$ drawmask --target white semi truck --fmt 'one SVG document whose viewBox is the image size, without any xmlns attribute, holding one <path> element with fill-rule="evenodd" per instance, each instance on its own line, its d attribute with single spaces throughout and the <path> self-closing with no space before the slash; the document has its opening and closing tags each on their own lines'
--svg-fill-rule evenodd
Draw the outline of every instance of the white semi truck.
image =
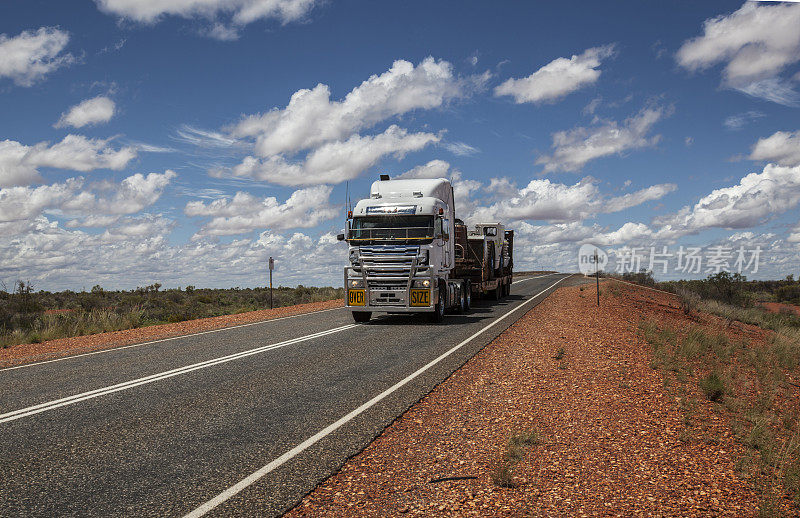
<svg viewBox="0 0 800 518">
<path fill-rule="evenodd" d="M 402 313 L 429 313 L 432 321 L 441 322 L 447 309 L 463 312 L 470 308 L 473 295 L 491 294 L 498 299 L 510 292 L 513 261 L 513 231 L 506 231 L 500 223 L 480 224 L 470 231 L 455 216 L 453 189 L 448 179 L 424 179 L 390 180 L 388 176 L 381 174 L 381 180 L 372 184 L 369 198 L 358 201 L 348 216 L 345 232 L 337 237 L 349 243 L 349 265 L 344 268 L 346 302 L 356 322 L 368 322 L 373 312 Z"/>
</svg>

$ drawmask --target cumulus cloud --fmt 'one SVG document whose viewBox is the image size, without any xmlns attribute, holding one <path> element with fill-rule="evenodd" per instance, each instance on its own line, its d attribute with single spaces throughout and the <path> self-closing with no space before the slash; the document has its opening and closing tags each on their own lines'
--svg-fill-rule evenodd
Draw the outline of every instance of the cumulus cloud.
<svg viewBox="0 0 800 518">
<path fill-rule="evenodd" d="M 284 203 L 280 203 L 275 197 L 259 198 L 248 193 L 239 192 L 232 198 L 222 198 L 206 203 L 199 201 L 188 202 L 184 210 L 185 215 L 193 217 L 198 216 L 212 218 L 201 229 L 195 237 L 228 235 L 245 233 L 257 229 L 282 230 L 292 228 L 310 228 L 334 217 L 339 212 L 328 203 L 332 188 L 328 186 L 317 186 L 295 191 Z"/>
<path fill-rule="evenodd" d="M 44 142 L 29 146 L 10 140 L 0 141 L 0 188 L 18 185 L 27 185 L 41 181 L 38 168 L 45 167 L 86 172 L 98 169 L 122 170 L 133 159 L 137 156 L 136 149 L 132 147 L 112 148 L 109 144 L 110 139 L 91 139 L 77 135 L 67 135 L 62 141 L 52 145 Z"/>
<path fill-rule="evenodd" d="M 779 131 L 768 137 L 760 139 L 755 144 L 749 157 L 752 160 L 760 160 L 777 163 L 783 166 L 795 166 L 800 165 L 800 130 L 793 132 L 787 132 Z"/>
<path fill-rule="evenodd" d="M 107 181 L 95 183 L 87 186 L 84 178 L 69 178 L 65 182 L 33 188 L 20 186 L 0 189 L 0 225 L 34 219 L 46 211 L 52 211 L 69 218 L 85 218 L 71 220 L 67 226 L 108 226 L 122 215 L 134 214 L 156 202 L 162 194 L 164 189 L 177 174 L 168 170 L 164 173 L 136 174 L 128 177 L 117 183 Z M 4 232 L 0 226 L 0 235 Z"/>
<path fill-rule="evenodd" d="M 614 45 L 588 48 L 581 55 L 574 55 L 570 58 L 558 58 L 545 65 L 529 76 L 518 79 L 511 78 L 496 87 L 494 91 L 495 96 L 512 96 L 516 103 L 537 103 L 554 101 L 582 88 L 594 83 L 599 79 L 601 72 L 598 68 L 604 60 L 614 55 Z"/>
<path fill-rule="evenodd" d="M 655 223 L 662 226 L 661 233 L 680 235 L 694 233 L 704 229 L 713 228 L 743 229 L 760 225 L 775 215 L 783 213 L 796 207 L 800 201 L 800 166 L 790 167 L 769 164 L 764 167 L 762 172 L 748 174 L 736 185 L 715 190 L 702 198 L 693 206 L 686 206 L 676 213 L 655 219 Z"/>
<path fill-rule="evenodd" d="M 627 119 L 620 125 L 615 121 L 606 121 L 593 127 L 577 127 L 570 130 L 553 133 L 552 154 L 540 156 L 535 163 L 544 165 L 544 172 L 566 171 L 572 172 L 581 170 L 587 162 L 597 158 L 621 153 L 628 150 L 643 148 L 655 145 L 661 139 L 658 135 L 650 137 L 648 135 L 653 125 L 665 116 L 665 110 L 659 107 L 643 109 L 636 115 Z"/>
<path fill-rule="evenodd" d="M 720 16 L 704 21 L 704 35 L 685 41 L 675 56 L 679 65 L 691 71 L 703 70 L 724 62 L 723 84 L 748 94 L 782 104 L 793 105 L 798 102 L 798 96 L 787 82 L 778 76 L 786 67 L 800 60 L 800 7 L 797 3 L 791 4 L 766 5 L 747 1 L 740 9 L 730 14 Z"/>
<path fill-rule="evenodd" d="M 213 25 L 205 34 L 221 40 L 233 40 L 238 38 L 238 30 L 243 26 L 259 20 L 275 19 L 284 24 L 302 19 L 317 4 L 319 0 L 185 0 L 169 2 L 158 0 L 96 0 L 99 9 L 106 13 L 137 22 L 152 24 L 167 16 L 180 16 L 186 18 L 197 17 L 215 21 Z"/>
<path fill-rule="evenodd" d="M 35 31 L 24 31 L 15 37 L 10 37 L 5 34 L 0 34 L 0 78 L 8 78 L 14 81 L 19 86 L 31 86 L 58 68 L 69 65 L 76 60 L 70 53 L 61 54 L 69 40 L 69 33 L 53 27 L 42 27 Z"/>
<path fill-rule="evenodd" d="M 450 164 L 444 160 L 434 159 L 425 164 L 419 165 L 395 177 L 395 179 L 423 179 L 448 178 L 450 171 Z"/>
<path fill-rule="evenodd" d="M 105 96 L 99 96 L 85 100 L 69 109 L 66 113 L 62 114 L 59 121 L 53 126 L 57 128 L 71 126 L 76 128 L 108 122 L 114 115 L 116 110 L 116 106 L 113 100 Z"/>
<path fill-rule="evenodd" d="M 262 160 L 251 156 L 246 157 L 241 163 L 230 170 L 215 169 L 210 171 L 211 176 L 221 177 L 230 174 L 236 177 L 246 177 L 286 186 L 314 185 L 324 183 L 337 183 L 356 178 L 368 168 L 373 166 L 382 158 L 389 155 L 401 158 L 410 152 L 420 150 L 429 144 L 438 142 L 440 137 L 430 133 L 411 133 L 393 124 L 383 133 L 373 136 L 354 135 L 343 141 L 326 143 L 309 153 L 303 161 L 290 161 L 279 155 L 269 157 Z"/>
<path fill-rule="evenodd" d="M 246 116 L 230 129 L 234 137 L 254 137 L 256 141 L 255 153 L 262 157 L 294 152 L 315 147 L 327 142 L 338 141 L 348 138 L 359 130 L 370 127 L 383 120 L 418 109 L 431 109 L 441 106 L 449 100 L 465 94 L 467 83 L 454 77 L 451 63 L 429 57 L 416 66 L 406 60 L 397 60 L 388 71 L 380 75 L 374 75 L 349 92 L 342 101 L 331 101 L 329 86 L 320 83 L 312 89 L 302 89 L 292 95 L 289 103 L 285 108 L 272 110 L 265 113 Z"/>
<path fill-rule="evenodd" d="M 506 182 L 496 182 L 495 188 L 502 188 L 505 193 L 504 198 L 489 206 L 476 209 L 470 218 L 475 220 L 502 221 L 535 220 L 547 221 L 553 223 L 564 223 L 577 222 L 604 213 L 610 213 L 622 211 L 649 201 L 658 199 L 678 188 L 673 184 L 659 184 L 631 193 L 615 197 L 608 197 L 601 193 L 596 180 L 587 177 L 572 185 L 551 182 L 548 178 L 532 180 L 527 186 L 512 193 L 508 192 L 510 185 Z"/>
<path fill-rule="evenodd" d="M 151 205 L 160 197 L 166 187 L 177 175 L 173 170 L 167 170 L 163 173 L 150 173 L 146 175 L 137 173 L 124 179 L 118 184 L 110 182 L 98 182 L 94 187 L 99 193 L 85 191 L 67 200 L 59 207 L 64 214 L 77 216 L 86 215 L 89 219 L 81 222 L 81 226 L 106 226 L 102 224 L 94 224 L 90 218 L 99 215 L 117 215 L 134 214 Z"/>
</svg>

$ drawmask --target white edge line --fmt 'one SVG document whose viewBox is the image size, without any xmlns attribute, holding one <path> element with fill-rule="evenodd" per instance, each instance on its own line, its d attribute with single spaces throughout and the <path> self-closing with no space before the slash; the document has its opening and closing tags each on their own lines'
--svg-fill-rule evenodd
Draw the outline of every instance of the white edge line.
<svg viewBox="0 0 800 518">
<path fill-rule="evenodd" d="M 360 324 L 348 324 L 343 326 L 288 340 L 197 363 L 163 372 L 78 394 L 5 413 L 0 415 L 0 424 L 80 402 L 151 383 L 183 374 L 261 353 L 351 329 Z"/>
<path fill-rule="evenodd" d="M 1 372 L 31 367 L 83 357 L 117 351 L 174 340 L 230 330 L 245 327 L 273 322 L 280 320 L 321 313 L 335 310 L 344 309 L 344 306 L 333 308 L 292 315 L 231 326 L 194 333 L 165 338 L 151 341 L 115 347 L 79 354 L 66 356 L 54 359 L 39 361 L 35 361 L 19 365 L 0 369 Z"/>
<path fill-rule="evenodd" d="M 572 275 L 567 275 L 546 288 L 484 327 L 460 343 L 405 378 L 379 394 L 286 452 L 280 456 L 187 514 L 182 518 L 200 518 L 280 466 L 316 443 L 414 379 L 465 345 L 484 332 L 540 296 L 553 287 Z"/>
</svg>

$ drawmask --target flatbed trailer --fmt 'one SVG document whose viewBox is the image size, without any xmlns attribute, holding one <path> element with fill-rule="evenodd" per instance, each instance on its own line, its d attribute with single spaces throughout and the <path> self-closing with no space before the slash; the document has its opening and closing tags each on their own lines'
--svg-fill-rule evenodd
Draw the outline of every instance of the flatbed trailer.
<svg viewBox="0 0 800 518">
<path fill-rule="evenodd" d="M 455 266 L 452 272 L 452 278 L 461 279 L 467 282 L 472 295 L 478 297 L 489 297 L 497 300 L 510 294 L 510 288 L 513 281 L 513 256 L 514 230 L 504 230 L 503 243 L 503 248 L 501 256 L 504 260 L 496 268 L 492 268 L 492 262 L 489 258 L 493 251 L 487 248 L 487 244 L 484 240 L 478 239 L 470 240 L 467 231 L 467 227 L 458 220 L 454 226 L 455 240 Z"/>
</svg>

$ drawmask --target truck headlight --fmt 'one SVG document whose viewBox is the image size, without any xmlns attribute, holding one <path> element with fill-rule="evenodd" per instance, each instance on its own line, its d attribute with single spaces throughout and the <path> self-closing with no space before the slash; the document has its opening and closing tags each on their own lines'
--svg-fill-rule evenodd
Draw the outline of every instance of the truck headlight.
<svg viewBox="0 0 800 518">
<path fill-rule="evenodd" d="M 417 255 L 417 263 L 422 265 L 426 265 L 428 263 L 429 255 L 428 250 L 426 249 L 421 249 Z"/>
<path fill-rule="evenodd" d="M 430 280 L 426 279 L 422 280 L 417 280 L 413 281 L 413 287 L 416 288 L 429 288 L 431 283 L 430 284 Z"/>
<path fill-rule="evenodd" d="M 359 256 L 358 249 L 351 249 L 349 253 L 349 258 L 350 262 L 354 264 L 358 262 Z"/>
<path fill-rule="evenodd" d="M 363 279 L 352 279 L 348 281 L 348 288 L 363 288 Z"/>
</svg>

